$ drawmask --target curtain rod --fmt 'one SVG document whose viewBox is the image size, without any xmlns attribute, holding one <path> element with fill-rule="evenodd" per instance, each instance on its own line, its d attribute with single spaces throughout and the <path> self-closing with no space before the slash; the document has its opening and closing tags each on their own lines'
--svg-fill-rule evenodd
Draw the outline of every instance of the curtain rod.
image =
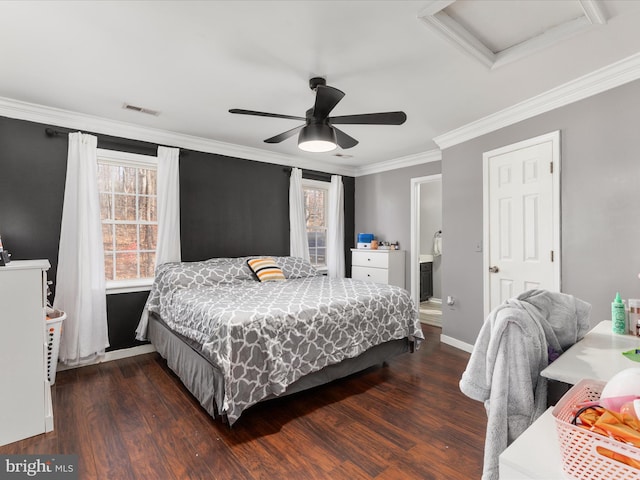
<svg viewBox="0 0 640 480">
<path fill-rule="evenodd" d="M 331 181 L 332 174 L 328 173 L 321 172 L 303 169 L 301 169 L 303 178 L 312 180 L 327 181 Z M 287 173 L 291 173 L 293 167 L 284 167 L 283 172 Z"/>
<path fill-rule="evenodd" d="M 115 145 L 134 147 L 150 150 L 155 150 L 155 147 L 152 145 L 146 145 L 142 143 L 137 143 L 142 141 L 140 141 L 125 139 L 119 139 L 113 140 L 102 138 L 98 136 L 98 141 L 101 143 L 105 143 Z M 72 132 L 71 130 L 67 131 L 62 131 L 47 127 L 45 131 L 46 136 L 50 138 L 57 137 L 65 137 Z M 188 151 L 180 149 L 180 157 L 183 157 L 187 155 Z"/>
</svg>

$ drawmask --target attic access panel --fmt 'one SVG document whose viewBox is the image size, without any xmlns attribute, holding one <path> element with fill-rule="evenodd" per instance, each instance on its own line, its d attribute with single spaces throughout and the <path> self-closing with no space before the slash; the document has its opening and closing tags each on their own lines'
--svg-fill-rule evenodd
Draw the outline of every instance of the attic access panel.
<svg viewBox="0 0 640 480">
<path fill-rule="evenodd" d="M 553 45 L 569 37 L 597 25 L 606 23 L 605 14 L 595 0 L 580 0 L 560 2 L 542 2 L 535 0 L 524 0 L 516 2 L 508 2 L 497 0 L 490 0 L 479 2 L 448 0 L 432 0 L 429 5 L 418 14 L 418 18 L 428 27 L 489 68 L 496 68 Z"/>
</svg>

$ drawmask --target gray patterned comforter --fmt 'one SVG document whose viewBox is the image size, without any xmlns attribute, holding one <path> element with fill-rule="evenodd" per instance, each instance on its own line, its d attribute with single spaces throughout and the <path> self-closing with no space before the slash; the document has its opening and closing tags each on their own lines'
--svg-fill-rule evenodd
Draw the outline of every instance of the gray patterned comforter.
<svg viewBox="0 0 640 480">
<path fill-rule="evenodd" d="M 333 279 L 320 275 L 304 261 L 290 257 L 274 257 L 285 273 L 286 281 L 260 283 L 253 278 L 245 259 L 214 259 L 203 262 L 160 265 L 147 305 L 148 310 L 157 314 L 176 332 L 201 344 L 203 351 L 223 373 L 225 381 L 225 400 L 222 409 L 231 425 L 238 419 L 242 411 L 270 395 L 279 395 L 292 383 L 303 376 L 348 358 L 356 357 L 371 347 L 395 339 L 410 338 L 418 344 L 423 337 L 415 307 L 407 291 L 397 287 L 347 279 Z"/>
</svg>

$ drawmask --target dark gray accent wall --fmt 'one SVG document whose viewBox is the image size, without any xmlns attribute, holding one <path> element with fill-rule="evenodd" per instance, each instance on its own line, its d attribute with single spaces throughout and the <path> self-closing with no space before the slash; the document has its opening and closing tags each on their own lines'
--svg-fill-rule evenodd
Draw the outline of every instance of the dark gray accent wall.
<svg viewBox="0 0 640 480">
<path fill-rule="evenodd" d="M 441 161 L 436 161 L 399 169 L 362 176 L 355 179 L 355 233 L 373 233 L 379 240 L 392 242 L 399 241 L 400 249 L 405 251 L 405 288 L 410 290 L 411 228 L 411 179 L 441 173 Z"/>
<path fill-rule="evenodd" d="M 640 245 L 640 81 L 636 81 L 443 150 L 442 164 L 443 184 L 443 245 L 443 296 L 452 295 L 456 301 L 452 307 L 443 304 L 443 334 L 473 345 L 484 320 L 482 254 L 474 251 L 474 246 L 483 237 L 482 182 L 482 154 L 487 151 L 553 131 L 561 130 L 561 242 L 562 258 L 561 279 L 562 291 L 576 296 L 592 304 L 591 325 L 610 318 L 610 304 L 618 290 L 624 299 L 640 298 Z"/>
<path fill-rule="evenodd" d="M 180 159 L 181 235 L 182 256 L 185 262 L 223 256 L 267 255 L 289 255 L 289 209 L 288 205 L 289 167 L 200 152 L 182 150 Z M 65 183 L 67 155 L 67 135 L 50 138 L 45 135 L 45 127 L 68 131 L 54 126 L 0 117 L 0 234 L 5 248 L 11 252 L 14 259 L 48 259 L 52 266 L 47 277 L 55 283 Z M 137 292 L 107 295 L 107 310 L 110 351 L 139 345 L 133 338 L 148 292 Z M 350 249 L 353 245 L 354 229 L 354 177 L 343 177 L 345 196 L 345 248 L 347 255 L 348 274 L 350 274 Z M 98 135 L 98 147 L 150 155 L 156 155 L 157 145 L 149 143 Z"/>
<path fill-rule="evenodd" d="M 189 152 L 188 156 L 180 160 L 181 245 L 183 261 L 200 260 L 213 257 L 232 257 L 261 254 L 274 255 L 288 255 L 289 249 L 288 193 L 289 185 L 289 173 L 282 166 L 198 152 Z"/>
</svg>

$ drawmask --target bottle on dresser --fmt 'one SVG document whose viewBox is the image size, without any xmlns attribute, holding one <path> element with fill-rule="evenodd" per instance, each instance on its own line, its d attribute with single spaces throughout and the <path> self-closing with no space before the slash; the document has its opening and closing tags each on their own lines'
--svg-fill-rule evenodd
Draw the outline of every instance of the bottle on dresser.
<svg viewBox="0 0 640 480">
<path fill-rule="evenodd" d="M 623 302 L 619 293 L 617 293 L 615 298 L 612 304 L 612 327 L 613 333 L 618 334 L 627 334 L 626 316 L 625 306 Z"/>
</svg>

